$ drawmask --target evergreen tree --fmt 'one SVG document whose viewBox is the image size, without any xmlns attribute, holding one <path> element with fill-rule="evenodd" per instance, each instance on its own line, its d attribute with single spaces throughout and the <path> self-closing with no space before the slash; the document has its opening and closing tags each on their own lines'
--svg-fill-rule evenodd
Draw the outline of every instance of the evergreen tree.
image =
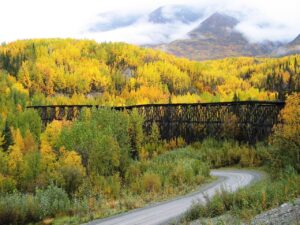
<svg viewBox="0 0 300 225">
<path fill-rule="evenodd" d="M 11 146 L 13 143 L 13 139 L 10 127 L 8 122 L 6 119 L 4 130 L 4 142 L 3 146 L 4 150 L 8 150 L 9 146 Z"/>
</svg>

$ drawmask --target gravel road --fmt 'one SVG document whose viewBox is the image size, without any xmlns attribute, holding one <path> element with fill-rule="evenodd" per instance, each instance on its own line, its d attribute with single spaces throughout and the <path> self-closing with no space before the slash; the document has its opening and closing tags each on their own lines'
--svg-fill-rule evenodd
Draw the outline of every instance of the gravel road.
<svg viewBox="0 0 300 225">
<path fill-rule="evenodd" d="M 255 181 L 261 179 L 262 174 L 258 172 L 245 170 L 226 169 L 222 169 L 218 170 L 212 170 L 211 175 L 218 177 L 218 180 L 201 188 L 197 191 L 193 193 L 171 200 L 150 205 L 144 208 L 134 210 L 115 216 L 103 219 L 92 221 L 85 225 L 155 225 L 164 224 L 173 219 L 179 216 L 187 210 L 191 206 L 193 202 L 201 200 L 199 201 L 205 202 L 204 196 L 213 196 L 216 192 L 222 188 L 231 191 L 236 191 L 239 187 L 244 187 Z"/>
</svg>

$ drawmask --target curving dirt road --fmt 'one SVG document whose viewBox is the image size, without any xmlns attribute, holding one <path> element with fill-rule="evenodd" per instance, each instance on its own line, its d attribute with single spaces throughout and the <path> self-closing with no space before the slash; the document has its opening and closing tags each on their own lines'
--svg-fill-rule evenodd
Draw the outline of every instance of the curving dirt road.
<svg viewBox="0 0 300 225">
<path fill-rule="evenodd" d="M 176 199 L 151 205 L 147 207 L 135 210 L 130 211 L 126 213 L 104 219 L 92 221 L 85 225 L 154 225 L 163 224 L 179 216 L 187 210 L 191 206 L 193 202 L 201 200 L 200 201 L 204 202 L 204 196 L 213 196 L 220 188 L 224 188 L 230 191 L 234 191 L 241 187 L 247 186 L 252 182 L 258 180 L 262 177 L 261 173 L 252 171 L 244 170 L 214 170 L 210 173 L 214 176 L 220 177 L 217 181 L 203 187 L 198 191 L 188 195 L 180 197 Z"/>
</svg>

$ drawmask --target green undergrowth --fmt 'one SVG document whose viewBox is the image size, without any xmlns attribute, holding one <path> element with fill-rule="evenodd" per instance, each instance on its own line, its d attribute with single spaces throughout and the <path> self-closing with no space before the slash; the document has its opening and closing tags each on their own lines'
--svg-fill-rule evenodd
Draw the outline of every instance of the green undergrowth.
<svg viewBox="0 0 300 225">
<path fill-rule="evenodd" d="M 57 224 L 77 224 L 98 218 L 102 218 L 144 206 L 155 202 L 169 199 L 179 195 L 183 195 L 196 190 L 202 185 L 213 180 L 209 175 L 210 171 L 209 164 L 202 161 L 196 157 L 197 152 L 190 147 L 180 149 L 167 152 L 156 157 L 151 160 L 139 161 L 132 162 L 127 171 L 123 182 L 119 182 L 118 177 L 108 177 L 102 180 L 99 185 L 102 195 L 86 196 L 77 198 L 68 196 L 66 192 L 61 188 L 51 185 L 45 190 L 38 190 L 34 193 L 28 194 L 17 192 L 9 193 L 1 196 L 0 201 L 0 224 L 25 224 L 29 222 L 36 221 L 40 224 L 46 223 Z"/>
<path fill-rule="evenodd" d="M 207 198 L 206 200 L 206 204 L 195 203 L 185 214 L 181 220 L 181 224 L 187 224 L 191 221 L 202 218 L 214 218 L 228 213 L 239 220 L 249 222 L 254 216 L 272 208 L 277 207 L 284 203 L 292 200 L 300 196 L 300 176 L 293 172 L 289 171 L 275 179 L 268 177 L 248 187 L 241 189 L 234 193 L 230 193 L 224 190 L 222 190 L 211 199 Z"/>
<path fill-rule="evenodd" d="M 195 191 L 203 184 L 210 182 L 215 178 L 209 176 L 210 171 L 209 166 L 207 163 L 201 161 L 195 157 L 195 153 L 193 149 L 189 147 L 165 153 L 151 160 L 143 161 L 137 161 L 131 165 L 128 169 L 125 182 L 131 185 L 123 186 L 117 199 L 102 199 L 98 201 L 94 198 L 94 206 L 89 208 L 92 209 L 87 213 L 85 217 L 75 216 L 81 222 L 88 221 L 97 218 L 102 218 L 145 206 L 158 201 L 162 201 Z M 69 221 L 74 221 L 74 216 L 56 219 L 53 224 L 73 224 Z"/>
<path fill-rule="evenodd" d="M 116 173 L 109 176 L 95 176 L 85 177 L 77 192 L 70 196 L 64 189 L 52 184 L 48 187 L 31 193 L 10 192 L 2 195 L 0 201 L 0 224 L 23 224 L 31 222 L 58 224 L 78 224 L 99 218 L 104 218 L 134 209 L 143 207 L 152 203 L 169 199 L 195 191 L 202 185 L 213 180 L 210 176 L 210 169 L 217 168 L 232 167 L 256 169 L 266 165 L 270 157 L 270 148 L 265 145 L 250 146 L 232 141 L 217 141 L 213 139 L 208 139 L 186 147 L 166 151 L 149 159 L 131 160 L 122 178 Z M 235 194 L 222 192 L 208 202 L 206 208 L 196 204 L 185 217 L 186 222 L 203 216 L 208 217 L 214 217 L 229 212 L 237 214 L 244 218 L 248 215 L 252 215 L 276 205 L 291 197 L 292 193 L 299 195 L 298 187 L 295 187 L 295 183 L 300 181 L 298 176 L 289 176 L 285 175 L 277 182 L 269 178 Z M 265 195 L 266 205 L 259 207 Z M 292 189 L 283 189 L 285 185 Z M 10 223 L 5 223 L 1 221 L 13 221 Z M 50 196 L 64 196 L 55 198 Z M 43 202 L 43 207 L 38 207 Z M 282 193 L 286 193 L 283 198 Z M 60 199 L 65 199 L 61 203 Z"/>
<path fill-rule="evenodd" d="M 153 160 L 135 161 L 128 169 L 125 178 L 125 183 L 130 184 L 124 187 L 117 199 L 103 199 L 99 201 L 95 200 L 93 208 L 82 220 L 91 220 L 97 218 L 102 218 L 144 206 L 151 203 L 168 199 L 176 196 L 183 195 L 196 190 L 204 183 L 213 181 L 214 178 L 209 177 L 210 168 L 222 168 L 227 167 L 252 169 L 262 165 L 267 158 L 268 148 L 264 145 L 251 146 L 245 145 L 232 141 L 217 141 L 213 139 L 208 139 L 187 147 L 167 152 L 152 159 Z M 58 224 L 67 224 L 68 216 L 54 221 Z M 73 216 L 70 220 L 74 219 Z"/>
</svg>

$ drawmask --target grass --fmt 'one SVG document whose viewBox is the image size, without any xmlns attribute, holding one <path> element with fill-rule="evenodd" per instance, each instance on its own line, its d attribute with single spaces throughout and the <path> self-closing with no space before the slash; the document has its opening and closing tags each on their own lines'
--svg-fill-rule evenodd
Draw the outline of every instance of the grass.
<svg viewBox="0 0 300 225">
<path fill-rule="evenodd" d="M 151 160 L 133 162 L 125 175 L 125 183 L 121 184 L 121 188 L 115 188 L 107 192 L 111 197 L 102 194 L 101 199 L 90 198 L 89 213 L 78 217 L 81 223 L 94 219 L 106 217 L 149 205 L 153 202 L 161 201 L 192 192 L 199 188 L 199 186 L 212 180 L 209 176 L 209 172 L 210 168 L 216 168 L 234 166 L 252 168 L 263 164 L 264 155 L 268 150 L 263 147 L 257 148 L 239 144 L 232 141 L 227 141 L 219 142 L 209 138 L 201 143 L 196 143 L 191 146 L 167 152 L 156 157 Z M 66 224 L 68 220 L 72 221 L 76 215 L 64 218 L 63 222 L 60 222 L 60 218 L 54 220 L 54 224 Z M 115 185 L 113 183 L 108 183 L 109 188 Z M 121 191 L 113 194 L 114 190 L 119 190 Z M 105 185 L 100 188 L 106 189 Z"/>
<path fill-rule="evenodd" d="M 300 176 L 295 174 L 287 174 L 276 180 L 273 180 L 269 177 L 248 187 L 241 189 L 234 193 L 230 193 L 223 190 L 210 199 L 208 199 L 205 205 L 196 202 L 186 213 L 181 220 L 181 223 L 185 224 L 191 221 L 202 218 L 211 218 L 218 217 L 224 214 L 230 214 L 236 218 L 248 222 L 256 215 L 262 213 L 262 212 L 278 206 L 295 198 L 300 196 Z"/>
<path fill-rule="evenodd" d="M 140 208 L 158 201 L 163 201 L 195 191 L 202 185 L 215 179 L 209 176 L 209 171 L 210 173 L 209 165 L 200 160 L 196 155 L 200 154 L 191 147 L 187 147 L 167 152 L 158 156 L 151 160 L 141 161 L 137 161 L 131 165 L 126 174 L 125 181 L 116 198 L 112 197 L 110 198 L 103 196 L 101 199 L 89 198 L 89 211 L 84 215 L 79 212 L 78 216 L 75 212 L 72 216 L 63 216 L 54 218 L 52 224 L 58 225 L 65 224 L 78 224 L 89 221 L 94 219 L 103 218 L 125 212 L 133 209 Z"/>
<path fill-rule="evenodd" d="M 78 224 L 95 219 L 111 216 L 134 209 L 143 207 L 152 203 L 169 199 L 195 191 L 202 185 L 213 180 L 209 173 L 211 168 L 237 167 L 246 168 L 256 168 L 261 165 L 265 165 L 269 158 L 268 148 L 264 145 L 256 146 L 240 145 L 233 141 L 216 141 L 212 139 L 207 139 L 200 143 L 195 143 L 188 147 L 166 152 L 147 160 L 131 161 L 123 177 L 117 173 L 111 176 L 94 176 L 93 179 L 86 178 L 74 196 L 68 196 L 65 202 L 69 202 L 62 211 L 56 208 L 61 206 L 51 201 L 52 192 L 44 192 L 45 197 L 37 198 L 37 193 L 25 194 L 20 194 L 20 207 L 16 204 L 11 204 L 12 211 L 20 209 L 17 213 L 22 212 L 21 216 L 25 216 L 22 220 L 27 222 L 31 221 L 42 221 L 53 224 Z M 269 178 L 250 187 L 239 190 L 236 194 L 227 193 L 223 191 L 209 201 L 206 206 L 195 204 L 184 218 L 184 222 L 203 217 L 215 217 L 229 212 L 246 220 L 248 215 L 253 215 L 291 198 L 290 193 L 300 194 L 293 185 L 293 180 L 300 181 L 295 175 L 284 175 L 278 183 Z M 43 200 L 44 198 L 48 201 L 43 201 L 44 208 L 33 208 L 38 214 L 31 220 L 31 211 L 26 210 L 27 199 Z M 295 188 L 288 192 L 285 199 L 278 194 L 287 193 L 283 189 L 284 185 L 288 185 L 288 188 Z M 1 212 L 5 212 L 5 201 L 0 210 L 0 222 L 1 220 Z M 280 191 L 278 193 L 269 189 L 268 185 Z M 33 206 L 40 205 L 34 202 Z"/>
</svg>

